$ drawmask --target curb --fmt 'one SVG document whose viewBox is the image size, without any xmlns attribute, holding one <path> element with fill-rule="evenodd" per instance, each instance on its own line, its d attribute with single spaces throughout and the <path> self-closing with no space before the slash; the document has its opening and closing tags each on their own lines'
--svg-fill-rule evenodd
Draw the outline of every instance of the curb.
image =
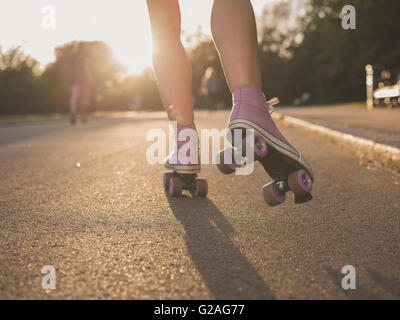
<svg viewBox="0 0 400 320">
<path fill-rule="evenodd" d="M 376 162 L 382 166 L 397 173 L 400 173 L 400 149 L 387 145 L 378 143 L 368 139 L 355 136 L 348 134 L 319 125 L 314 124 L 310 122 L 293 117 L 284 115 L 274 112 L 273 115 L 274 118 L 288 123 L 295 126 L 314 132 L 329 138 L 332 141 L 338 143 L 347 147 L 351 147 L 353 152 L 354 152 L 364 159 Z"/>
</svg>

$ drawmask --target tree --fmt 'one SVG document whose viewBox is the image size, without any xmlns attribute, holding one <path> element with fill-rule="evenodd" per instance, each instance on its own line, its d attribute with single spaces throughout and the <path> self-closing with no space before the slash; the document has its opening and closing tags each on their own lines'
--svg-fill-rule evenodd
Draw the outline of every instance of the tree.
<svg viewBox="0 0 400 320">
<path fill-rule="evenodd" d="M 400 2 L 396 0 L 381 1 L 369 0 L 355 0 L 351 3 L 356 9 L 357 22 L 356 30 L 344 30 L 341 26 L 340 11 L 349 2 L 342 0 L 310 0 L 307 5 L 308 11 L 299 21 L 295 29 L 274 37 L 272 29 L 263 28 L 263 42 L 262 49 L 263 75 L 276 74 L 270 85 L 282 96 L 282 102 L 290 103 L 304 92 L 311 92 L 311 103 L 329 103 L 347 101 L 362 100 L 365 96 L 365 75 L 364 68 L 366 64 L 371 64 L 376 67 L 383 67 L 388 68 L 398 73 L 400 69 L 400 43 L 397 38 L 400 33 L 400 25 L 397 21 L 398 12 L 400 8 Z M 275 53 L 274 46 L 279 48 L 278 57 Z M 288 55 L 282 55 L 282 51 L 287 51 Z M 299 38 L 303 41 L 295 41 Z"/>
<path fill-rule="evenodd" d="M 41 110 L 40 100 L 41 90 L 40 79 L 37 74 L 38 62 L 28 55 L 25 55 L 20 47 L 13 47 L 4 53 L 0 47 L 0 113 L 5 114 L 20 113 L 37 112 Z"/>
<path fill-rule="evenodd" d="M 53 109 L 56 108 L 61 111 L 68 111 L 69 97 L 69 89 L 70 83 L 74 77 L 85 77 L 90 89 L 92 101 L 91 106 L 94 110 L 100 104 L 104 93 L 116 83 L 122 76 L 125 70 L 114 58 L 111 48 L 103 42 L 99 41 L 74 41 L 55 48 L 56 61 L 52 64 L 48 65 L 43 75 L 44 80 L 47 86 L 53 90 L 48 92 Z"/>
</svg>

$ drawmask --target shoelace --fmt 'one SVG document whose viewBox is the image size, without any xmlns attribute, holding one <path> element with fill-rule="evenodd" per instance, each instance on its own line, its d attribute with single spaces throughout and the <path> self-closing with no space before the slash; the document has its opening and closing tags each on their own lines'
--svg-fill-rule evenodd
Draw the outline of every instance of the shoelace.
<svg viewBox="0 0 400 320">
<path fill-rule="evenodd" d="M 265 102 L 265 106 L 271 115 L 274 111 L 274 106 L 278 104 L 279 103 L 279 99 L 276 97 L 273 98 Z"/>
</svg>

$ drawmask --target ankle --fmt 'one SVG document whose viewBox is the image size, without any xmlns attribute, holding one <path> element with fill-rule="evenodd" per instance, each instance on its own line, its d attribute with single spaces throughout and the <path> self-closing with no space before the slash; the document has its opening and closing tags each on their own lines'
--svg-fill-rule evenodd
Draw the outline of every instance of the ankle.
<svg viewBox="0 0 400 320">
<path fill-rule="evenodd" d="M 256 87 L 247 86 L 243 86 L 243 87 L 236 88 L 233 92 L 232 97 L 233 95 L 233 104 L 236 105 L 251 105 L 255 106 L 264 105 L 265 101 L 265 96 L 263 92 L 259 89 Z"/>
<path fill-rule="evenodd" d="M 190 123 L 184 124 L 179 124 L 178 122 L 177 127 L 179 133 L 181 130 L 188 129 L 192 129 L 196 131 L 196 126 L 194 122 Z"/>
<path fill-rule="evenodd" d="M 174 127 L 175 135 L 175 140 L 177 145 L 179 146 L 185 144 L 189 139 L 193 139 L 194 137 L 195 136 L 198 140 L 198 135 L 196 127 L 194 122 L 191 122 L 193 123 L 182 125 L 178 124 L 176 125 L 178 126 Z M 178 138 L 182 139 L 182 135 L 179 134 L 183 131 L 186 130 L 188 131 L 182 134 L 184 135 L 188 135 L 184 141 L 180 141 Z"/>
</svg>

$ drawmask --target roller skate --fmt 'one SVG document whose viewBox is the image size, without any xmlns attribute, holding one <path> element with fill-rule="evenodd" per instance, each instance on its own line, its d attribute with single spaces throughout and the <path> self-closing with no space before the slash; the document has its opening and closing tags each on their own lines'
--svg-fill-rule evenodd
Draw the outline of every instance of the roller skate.
<svg viewBox="0 0 400 320">
<path fill-rule="evenodd" d="M 207 179 L 197 177 L 197 175 L 200 171 L 200 164 L 198 135 L 194 124 L 190 124 L 183 126 L 179 125 L 173 129 L 175 129 L 175 147 L 172 153 L 164 160 L 164 167 L 172 171 L 164 173 L 163 178 L 163 183 L 164 187 L 172 197 L 176 197 L 180 196 L 183 190 L 187 190 L 191 192 L 196 196 L 203 197 L 207 195 L 208 189 Z M 192 156 L 190 152 L 194 152 Z"/>
<path fill-rule="evenodd" d="M 286 199 L 286 192 L 292 191 L 295 199 L 295 203 L 301 203 L 306 202 L 312 199 L 311 193 L 314 176 L 311 166 L 306 160 L 287 140 L 279 130 L 273 121 L 270 114 L 273 110 L 273 106 L 280 101 L 276 98 L 272 99 L 266 102 L 264 94 L 256 88 L 252 87 L 242 87 L 235 90 L 233 94 L 233 106 L 229 121 L 228 127 L 232 132 L 237 129 L 242 129 L 241 141 L 237 144 L 232 141 L 232 145 L 239 145 L 238 149 L 227 148 L 219 152 L 218 156 L 220 160 L 217 165 L 220 171 L 225 174 L 229 174 L 234 172 L 241 166 L 234 161 L 234 156 L 235 152 L 240 152 L 244 158 L 245 143 L 246 145 L 245 129 L 254 129 L 254 143 L 252 143 L 254 154 L 254 161 L 259 161 L 273 181 L 263 186 L 262 191 L 262 195 L 266 203 L 271 206 L 275 206 L 283 203 Z M 233 158 L 228 159 L 226 155 L 230 155 Z"/>
</svg>

